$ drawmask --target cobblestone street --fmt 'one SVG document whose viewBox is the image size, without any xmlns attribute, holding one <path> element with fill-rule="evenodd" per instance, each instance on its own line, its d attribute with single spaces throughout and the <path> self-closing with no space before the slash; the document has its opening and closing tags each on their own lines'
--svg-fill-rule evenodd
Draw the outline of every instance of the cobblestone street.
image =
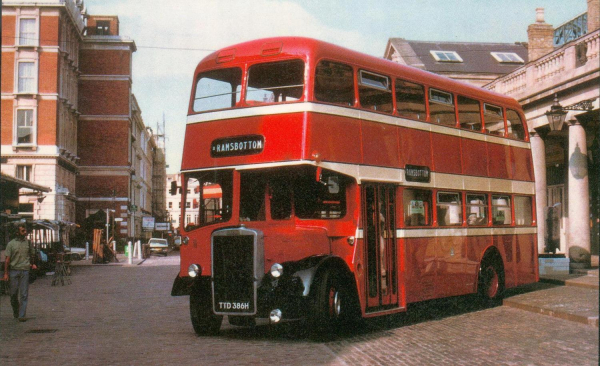
<svg viewBox="0 0 600 366">
<path fill-rule="evenodd" d="M 320 342 L 312 340 L 293 327 L 246 329 L 231 326 L 224 322 L 220 337 L 198 337 L 194 334 L 189 318 L 188 297 L 170 297 L 170 289 L 177 272 L 177 252 L 167 257 L 152 257 L 139 265 L 73 266 L 70 285 L 52 287 L 50 277 L 42 277 L 31 286 L 27 323 L 18 323 L 12 317 L 8 296 L 2 295 L 0 303 L 0 364 L 87 365 L 148 365 L 185 364 L 220 365 L 316 365 L 438 365 L 442 364 L 465 365 L 503 364 L 508 365 L 598 365 L 598 328 L 574 322 L 503 306 L 484 310 L 474 308 L 468 298 L 442 300 L 410 307 L 408 314 L 365 322 L 360 329 L 348 330 L 328 341 Z"/>
</svg>

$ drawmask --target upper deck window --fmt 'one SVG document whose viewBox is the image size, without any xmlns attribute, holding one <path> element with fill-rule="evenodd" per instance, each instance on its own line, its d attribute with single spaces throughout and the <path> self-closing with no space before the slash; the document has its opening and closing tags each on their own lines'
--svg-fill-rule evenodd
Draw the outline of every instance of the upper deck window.
<svg viewBox="0 0 600 366">
<path fill-rule="evenodd" d="M 459 120 L 461 128 L 467 129 L 480 132 L 482 128 L 480 109 L 480 104 L 478 100 L 473 99 L 465 97 L 459 95 L 457 99 L 458 101 L 458 106 Z"/>
<path fill-rule="evenodd" d="M 491 52 L 491 54 L 498 62 L 505 63 L 524 63 L 524 61 L 518 54 L 511 52 Z"/>
<path fill-rule="evenodd" d="M 463 62 L 463 59 L 459 56 L 457 52 L 453 51 L 441 51 L 431 50 L 430 52 L 436 61 L 443 62 Z"/>
<path fill-rule="evenodd" d="M 492 135 L 501 136 L 503 137 L 505 135 L 503 111 L 501 107 L 496 106 L 484 103 L 484 116 L 486 132 Z"/>
<path fill-rule="evenodd" d="M 359 91 L 360 103 L 363 108 L 371 109 L 377 111 L 389 113 L 393 112 L 393 105 L 390 78 L 386 76 L 380 75 L 362 70 L 359 73 Z"/>
<path fill-rule="evenodd" d="M 304 87 L 304 62 L 300 60 L 293 60 L 280 62 L 257 64 L 250 67 L 248 74 L 248 85 L 246 93 L 246 102 L 251 105 L 263 103 L 277 103 L 295 101 L 299 100 L 302 96 Z"/>
<path fill-rule="evenodd" d="M 200 74 L 197 82 L 193 106 L 193 111 L 198 112 L 229 108 L 233 107 L 240 99 L 242 72 L 241 68 L 229 68 L 210 71 Z"/>
<path fill-rule="evenodd" d="M 520 140 L 525 140 L 525 132 L 523 123 L 518 113 L 513 110 L 507 109 L 507 123 L 508 137 Z"/>
<path fill-rule="evenodd" d="M 453 99 L 453 95 L 450 93 L 434 89 L 429 89 L 429 98 L 430 118 L 431 122 L 451 126 L 456 126 L 456 117 Z"/>
<path fill-rule="evenodd" d="M 328 103 L 340 104 L 348 106 L 354 105 L 354 80 L 352 67 L 347 65 L 330 61 L 320 61 L 316 68 L 314 92 L 315 100 Z"/>
<path fill-rule="evenodd" d="M 413 119 L 422 120 L 426 120 L 425 93 L 422 85 L 416 84 L 410 82 L 397 79 L 395 85 L 397 108 L 397 114 L 401 116 Z"/>
</svg>

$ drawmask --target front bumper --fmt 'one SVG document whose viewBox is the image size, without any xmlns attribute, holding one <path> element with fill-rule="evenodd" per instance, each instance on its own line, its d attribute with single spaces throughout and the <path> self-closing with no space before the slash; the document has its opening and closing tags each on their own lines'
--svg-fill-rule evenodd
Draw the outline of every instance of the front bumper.
<svg viewBox="0 0 600 366">
<path fill-rule="evenodd" d="M 305 294 L 305 288 L 301 279 L 296 276 L 284 276 L 276 279 L 266 274 L 257 289 L 257 306 L 255 315 L 249 315 L 239 314 L 233 311 L 225 315 L 239 317 L 246 317 L 258 319 L 268 319 L 271 311 L 278 308 L 282 313 L 282 320 L 296 320 L 304 318 L 308 313 L 310 306 L 309 298 Z M 209 294 L 211 298 L 206 300 L 213 302 L 212 295 L 211 277 L 206 276 L 202 276 L 198 278 L 183 277 L 177 276 L 172 287 L 171 296 L 177 296 Z"/>
</svg>

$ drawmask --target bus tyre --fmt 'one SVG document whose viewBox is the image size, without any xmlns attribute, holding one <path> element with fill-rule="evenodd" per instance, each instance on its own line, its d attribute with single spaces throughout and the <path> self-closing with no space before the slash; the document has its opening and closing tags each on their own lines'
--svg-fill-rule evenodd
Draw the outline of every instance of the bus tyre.
<svg viewBox="0 0 600 366">
<path fill-rule="evenodd" d="M 191 320 L 195 333 L 200 336 L 215 335 L 219 332 L 223 317 L 215 315 L 212 311 L 211 307 L 211 303 L 206 301 L 206 299 L 202 299 L 198 294 L 190 294 L 190 310 Z"/>
<path fill-rule="evenodd" d="M 499 258 L 495 258 L 494 256 L 486 256 L 481 263 L 478 281 L 478 295 L 483 305 L 490 306 L 500 305 L 501 304 L 504 287 L 504 272 Z"/>
<path fill-rule="evenodd" d="M 312 323 L 311 329 L 318 335 L 324 335 L 327 331 L 335 329 L 350 319 L 349 308 L 349 292 L 342 279 L 339 272 L 329 269 L 325 271 L 316 284 L 313 302 Z"/>
</svg>

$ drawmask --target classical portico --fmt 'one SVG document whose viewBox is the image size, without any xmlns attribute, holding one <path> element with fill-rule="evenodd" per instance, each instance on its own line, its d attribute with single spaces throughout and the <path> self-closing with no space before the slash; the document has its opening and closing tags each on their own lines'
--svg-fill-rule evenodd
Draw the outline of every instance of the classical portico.
<svg viewBox="0 0 600 366">
<path fill-rule="evenodd" d="M 600 203 L 600 159 L 599 138 L 600 114 L 599 103 L 600 65 L 599 61 L 600 37 L 598 22 L 588 16 L 587 32 L 571 39 L 566 39 L 563 44 L 552 44 L 552 40 L 557 39 L 556 29 L 544 22 L 543 9 L 537 9 L 536 23 L 530 26 L 530 45 L 545 42 L 551 52 L 542 54 L 536 52 L 540 47 L 535 47 L 529 55 L 530 62 L 525 65 L 485 86 L 485 88 L 506 94 L 518 100 L 522 105 L 528 121 L 536 182 L 536 194 L 538 237 L 538 250 L 540 254 L 552 252 L 563 254 L 569 258 L 571 269 L 590 267 L 590 255 L 598 255 Z M 550 126 L 548 113 L 558 101 L 565 121 L 562 126 Z M 588 9 L 598 7 L 598 0 L 588 0 Z M 560 26 L 568 28 L 568 22 Z M 580 16 L 572 21 L 581 21 Z"/>
</svg>

